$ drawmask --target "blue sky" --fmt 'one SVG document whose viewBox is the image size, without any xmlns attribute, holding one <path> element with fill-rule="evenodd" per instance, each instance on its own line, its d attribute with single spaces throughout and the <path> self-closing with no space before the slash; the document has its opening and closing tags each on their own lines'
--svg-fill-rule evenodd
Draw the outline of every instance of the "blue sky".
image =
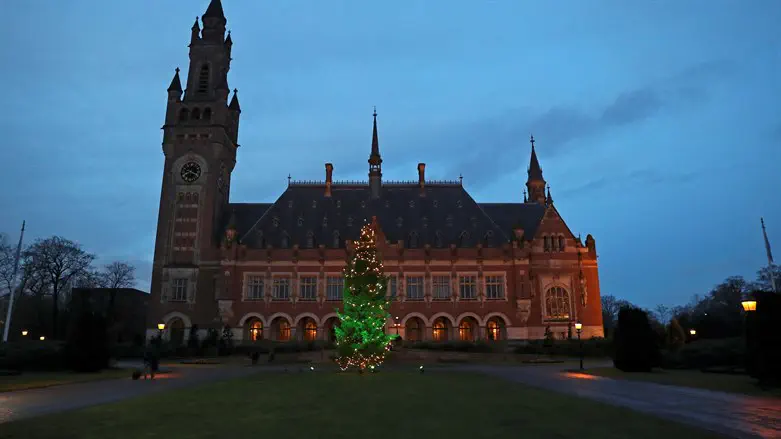
<svg viewBox="0 0 781 439">
<path fill-rule="evenodd" d="M 732 274 L 752 277 L 765 260 L 758 218 L 764 215 L 770 237 L 781 253 L 781 172 L 781 44 L 777 27 L 781 19 L 781 2 L 773 0 L 732 1 L 706 0 L 638 2 L 614 1 L 434 1 L 381 2 L 322 0 L 249 1 L 223 0 L 234 43 L 230 87 L 238 87 L 242 105 L 239 154 L 231 192 L 233 202 L 271 202 L 285 189 L 288 172 L 296 179 L 323 179 L 323 162 L 334 162 L 336 179 L 365 179 L 370 142 L 372 105 L 378 106 L 385 179 L 416 179 L 416 163 L 426 161 L 429 178 L 453 179 L 463 173 L 465 186 L 479 202 L 520 201 L 529 154 L 528 134 L 534 132 L 543 169 L 560 212 L 575 233 L 594 234 L 600 256 L 602 291 L 646 306 L 683 303 Z M 209 1 L 15 0 L 4 6 L 6 20 L 0 31 L 5 110 L 0 122 L 4 136 L 0 166 L 0 229 L 15 241 L 21 220 L 28 220 L 27 241 L 56 234 L 78 241 L 105 262 L 119 257 L 138 264 L 142 289 L 148 290 L 163 161 L 161 135 L 167 87 L 176 66 L 187 69 L 190 26 Z"/>
</svg>

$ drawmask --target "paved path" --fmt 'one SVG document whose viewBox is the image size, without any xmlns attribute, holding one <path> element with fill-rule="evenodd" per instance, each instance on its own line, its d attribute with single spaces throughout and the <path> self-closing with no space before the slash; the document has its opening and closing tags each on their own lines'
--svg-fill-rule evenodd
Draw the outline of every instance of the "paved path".
<svg viewBox="0 0 781 439">
<path fill-rule="evenodd" d="M 746 396 L 705 390 L 663 385 L 638 381 L 618 380 L 564 371 L 561 366 L 532 366 L 528 367 L 465 365 L 457 369 L 490 374 L 529 385 L 557 392 L 571 394 L 651 414 L 685 423 L 737 438 L 781 438 L 781 399 Z"/>
<path fill-rule="evenodd" d="M 173 366 L 168 373 L 157 376 L 155 380 L 146 380 L 133 381 L 128 374 L 128 378 L 63 385 L 37 389 L 0 393 L 0 424 L 24 418 L 112 402 L 134 397 L 218 380 L 242 377 L 264 370 L 275 370 L 279 368 L 267 366 L 254 368 L 250 367 L 232 366 L 213 367 L 205 366 L 178 367 Z M 136 366 L 129 363 L 117 365 L 121 367 Z M 163 364 L 162 369 L 167 369 Z"/>
</svg>

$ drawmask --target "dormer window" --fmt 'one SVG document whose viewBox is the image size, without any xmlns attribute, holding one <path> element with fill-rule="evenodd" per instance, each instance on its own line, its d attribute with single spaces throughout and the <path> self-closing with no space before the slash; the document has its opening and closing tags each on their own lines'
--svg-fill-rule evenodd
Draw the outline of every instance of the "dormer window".
<svg viewBox="0 0 781 439">
<path fill-rule="evenodd" d="M 418 234 L 414 231 L 409 234 L 408 243 L 408 248 L 417 248 L 418 246 Z"/>
<path fill-rule="evenodd" d="M 283 233 L 282 237 L 281 238 L 281 248 L 285 249 L 289 248 L 290 242 L 289 235 L 288 237 L 287 233 Z"/>
<path fill-rule="evenodd" d="M 443 246 L 443 241 L 442 234 L 440 231 L 436 231 L 435 236 L 435 246 L 438 248 L 442 248 Z"/>
<path fill-rule="evenodd" d="M 489 247 L 492 246 L 493 242 L 493 232 L 489 230 L 489 231 L 486 232 L 484 236 L 484 242 L 485 246 Z"/>
<path fill-rule="evenodd" d="M 335 248 L 339 248 L 340 246 L 340 235 L 338 231 L 334 231 L 332 235 L 333 239 L 333 247 Z"/>
<path fill-rule="evenodd" d="M 352 227 L 353 223 L 353 219 L 352 216 L 348 216 L 347 221 L 347 225 L 348 227 Z"/>
<path fill-rule="evenodd" d="M 272 223 L 274 227 L 278 227 L 279 225 L 279 218 L 275 216 L 274 216 L 272 220 Z"/>
<path fill-rule="evenodd" d="M 198 78 L 198 84 L 197 93 L 207 93 L 209 89 L 209 85 L 210 73 L 208 63 L 201 66 Z"/>
<path fill-rule="evenodd" d="M 468 232 L 464 231 L 459 235 L 459 238 L 458 247 L 466 247 L 469 236 Z"/>
<path fill-rule="evenodd" d="M 427 224 L 428 218 L 424 216 L 422 219 L 422 226 L 423 228 L 427 228 Z"/>
<path fill-rule="evenodd" d="M 303 225 L 303 220 L 304 222 L 303 216 L 299 216 L 297 222 L 297 223 L 299 227 Z"/>
<path fill-rule="evenodd" d="M 452 215 L 448 215 L 446 218 L 446 222 L 447 226 L 452 226 L 453 224 L 453 217 Z"/>
<path fill-rule="evenodd" d="M 322 225 L 324 228 L 328 226 L 328 218 L 326 215 L 323 219 Z"/>
<path fill-rule="evenodd" d="M 315 244 L 314 236 L 313 232 L 309 231 L 306 236 L 306 247 L 309 248 L 313 248 Z"/>
<path fill-rule="evenodd" d="M 402 227 L 403 223 L 403 219 L 400 217 L 398 217 L 396 221 L 397 228 L 398 227 Z"/>
</svg>

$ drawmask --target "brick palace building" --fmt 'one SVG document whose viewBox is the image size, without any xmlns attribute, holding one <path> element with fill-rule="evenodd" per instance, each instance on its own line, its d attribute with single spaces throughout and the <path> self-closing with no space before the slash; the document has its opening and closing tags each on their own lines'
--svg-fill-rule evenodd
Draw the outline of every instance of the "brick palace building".
<svg viewBox="0 0 781 439">
<path fill-rule="evenodd" d="M 166 323 L 165 337 L 185 341 L 193 324 L 200 329 L 232 327 L 235 340 L 311 340 L 331 338 L 342 296 L 342 272 L 360 228 L 374 217 L 381 236 L 379 247 L 389 280 L 388 293 L 391 304 L 387 330 L 413 340 L 540 339 L 548 328 L 557 338 L 565 337 L 577 321 L 581 321 L 585 337 L 603 336 L 595 239 L 589 235 L 584 242 L 572 233 L 557 210 L 543 176 L 532 139 L 524 202 L 480 203 L 474 200 L 459 181 L 426 181 L 424 163 L 417 165 L 417 180 L 406 182 L 383 181 L 376 112 L 368 161 L 368 182 L 341 182 L 333 180 L 334 165 L 326 163 L 324 182 L 291 182 L 274 203 L 230 203 L 229 198 L 231 177 L 236 163 L 241 110 L 235 89 L 229 101 L 228 75 L 232 43 L 220 0 L 212 0 L 201 20 L 192 25 L 190 64 L 183 91 L 178 68 L 170 85 L 163 137 L 164 165 L 152 280 L 148 336 L 156 333 L 156 322 Z"/>
</svg>

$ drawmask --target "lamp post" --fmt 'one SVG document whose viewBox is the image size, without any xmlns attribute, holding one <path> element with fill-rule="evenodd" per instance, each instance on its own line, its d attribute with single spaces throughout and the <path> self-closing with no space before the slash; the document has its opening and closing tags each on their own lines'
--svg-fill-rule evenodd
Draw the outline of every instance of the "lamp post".
<svg viewBox="0 0 781 439">
<path fill-rule="evenodd" d="M 744 328 L 746 348 L 746 368 L 750 375 L 752 374 L 754 356 L 752 350 L 752 316 L 756 311 L 757 305 L 757 301 L 750 297 L 748 297 L 741 302 L 741 305 L 745 313 L 745 321 Z"/>
<path fill-rule="evenodd" d="M 399 333 L 399 326 L 400 326 L 399 322 L 399 318 L 397 315 L 395 318 L 395 323 L 394 325 L 396 330 L 396 334 L 398 337 Z"/>
<path fill-rule="evenodd" d="M 158 338 L 158 342 L 161 344 L 162 344 L 163 334 L 163 332 L 165 328 L 165 324 L 163 323 L 158 323 L 157 327 L 159 332 Z"/>
<path fill-rule="evenodd" d="M 584 354 L 583 349 L 583 345 L 581 335 L 582 329 L 582 325 L 583 324 L 578 321 L 575 325 L 576 330 L 578 338 L 580 351 L 580 370 L 584 370 L 583 361 Z"/>
</svg>

